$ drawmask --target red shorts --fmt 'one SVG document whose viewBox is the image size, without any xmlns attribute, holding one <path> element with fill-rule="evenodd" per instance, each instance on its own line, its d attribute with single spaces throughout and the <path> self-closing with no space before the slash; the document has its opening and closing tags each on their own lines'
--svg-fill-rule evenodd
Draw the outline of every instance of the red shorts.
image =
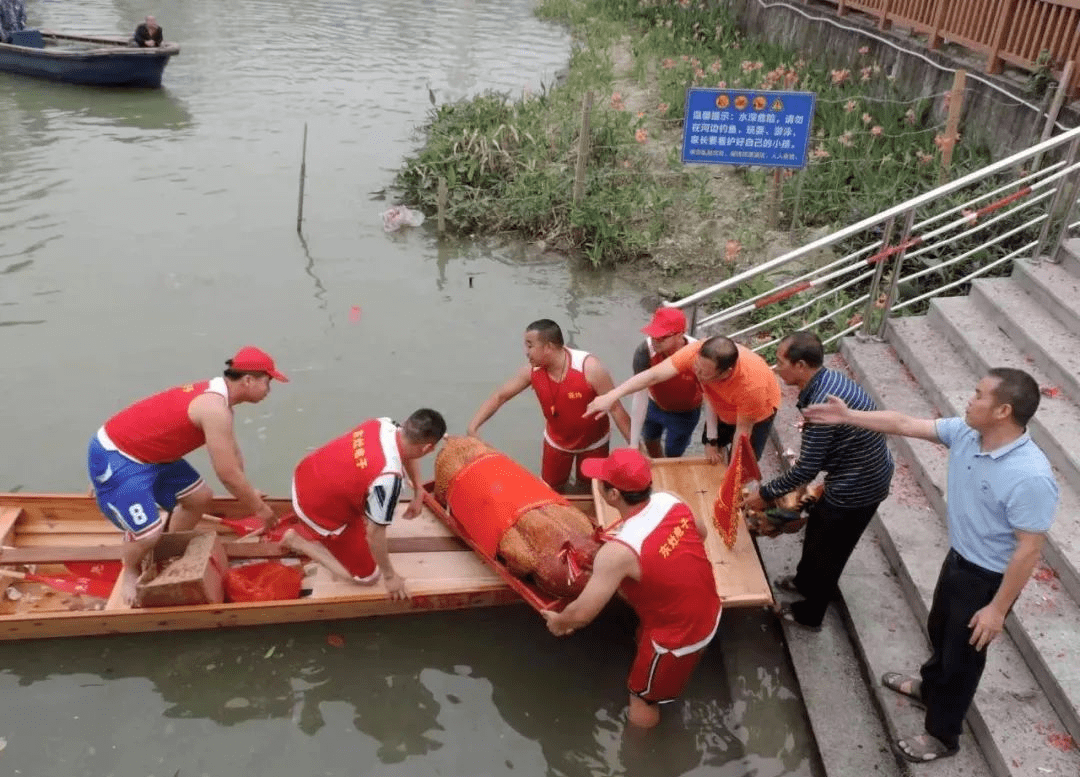
<svg viewBox="0 0 1080 777">
<path fill-rule="evenodd" d="M 292 527 L 304 538 L 322 544 L 358 582 L 372 582 L 378 574 L 377 564 L 371 553 L 366 534 L 366 519 L 350 523 L 338 535 L 323 535 L 318 533 L 302 519 L 298 518 Z"/>
<path fill-rule="evenodd" d="M 664 648 L 657 646 L 648 636 L 644 636 L 639 642 L 637 654 L 632 665 L 627 683 L 630 693 L 641 698 L 645 701 L 654 704 L 672 701 L 680 695 L 703 654 L 705 646 L 691 653 L 680 656 Z"/>
<path fill-rule="evenodd" d="M 561 450 L 553 447 L 545 440 L 543 444 L 541 475 L 542 480 L 557 491 L 566 486 L 576 459 L 577 464 L 576 473 L 576 480 L 579 485 L 590 481 L 581 471 L 581 461 L 590 458 L 602 458 L 607 456 L 609 451 L 609 443 L 604 443 L 586 451 L 574 453 Z"/>
</svg>

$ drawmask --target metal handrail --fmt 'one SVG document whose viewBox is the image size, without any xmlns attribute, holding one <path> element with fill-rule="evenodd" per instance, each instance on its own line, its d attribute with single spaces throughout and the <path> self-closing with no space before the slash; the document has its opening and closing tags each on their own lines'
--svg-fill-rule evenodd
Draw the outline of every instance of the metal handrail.
<svg viewBox="0 0 1080 777">
<path fill-rule="evenodd" d="M 677 301 L 672 306 L 681 308 L 701 301 L 764 273 L 770 272 L 815 251 L 855 235 L 881 222 L 934 201 L 998 173 L 1014 167 L 1021 161 L 1056 148 L 1074 139 L 1080 139 L 1080 126 L 1020 152 L 907 201 L 808 244 Z"/>
<path fill-rule="evenodd" d="M 1052 222 L 1061 224 L 1047 253 L 1052 260 L 1068 231 L 1080 226 L 1080 221 L 1072 222 L 1080 204 L 1076 202 L 1080 186 L 1080 126 L 989 165 L 692 294 L 664 305 L 691 309 L 691 327 L 696 331 L 732 320 L 789 297 L 820 287 L 820 292 L 767 319 L 739 329 L 733 336 L 741 336 L 762 329 L 808 308 L 824 298 L 873 275 L 870 294 L 860 296 L 858 304 L 845 299 L 842 306 L 813 323 L 822 322 L 861 303 L 882 308 L 879 334 L 891 312 L 910 307 L 914 300 L 896 301 L 898 286 L 953 265 L 1041 223 L 1040 238 L 1009 254 L 1009 261 L 1029 249 L 1039 254 L 1049 241 Z M 861 235 L 879 225 L 885 225 L 856 250 L 786 280 L 774 288 L 748 296 L 737 303 L 699 318 L 699 304 L 839 243 Z M 959 240 L 978 234 L 985 241 L 930 268 L 903 276 L 903 262 L 939 252 Z M 974 185 L 981 184 L 1006 172 L 1010 182 L 973 193 L 970 199 L 914 221 L 915 212 Z M 1014 172 L 1022 163 L 1064 148 L 1064 157 L 1033 171 Z M 1025 224 L 999 233 L 998 225 L 1026 210 Z M 948 282 L 916 298 L 920 301 L 963 284 L 966 280 Z M 1004 262 L 994 256 L 990 262 L 964 277 L 969 280 Z M 827 284 L 853 273 L 857 276 L 835 287 Z M 842 334 L 828 337 L 828 342 L 857 329 L 858 325 L 844 327 Z M 883 269 L 888 269 L 888 290 L 879 295 L 880 284 L 885 283 Z M 898 241 L 893 239 L 893 228 L 904 218 Z M 755 346 L 759 349 L 770 346 L 771 342 Z M 1038 208 L 1040 215 L 1030 216 Z"/>
</svg>

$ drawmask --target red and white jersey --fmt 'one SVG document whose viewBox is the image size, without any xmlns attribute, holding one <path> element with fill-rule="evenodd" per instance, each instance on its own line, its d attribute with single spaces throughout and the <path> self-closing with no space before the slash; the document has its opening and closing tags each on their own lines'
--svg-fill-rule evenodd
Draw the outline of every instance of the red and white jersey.
<svg viewBox="0 0 1080 777">
<path fill-rule="evenodd" d="M 693 373 L 678 373 L 674 377 L 652 386 L 648 390 L 653 400 L 660 409 L 670 412 L 685 412 L 695 410 L 701 406 L 703 394 L 701 385 Z M 656 353 L 652 338 L 647 336 L 646 340 L 650 359 L 650 368 L 664 361 L 667 357 Z M 697 338 L 686 335 L 686 344 L 697 342 Z"/>
<path fill-rule="evenodd" d="M 553 448 L 568 452 L 578 452 L 592 449 L 607 442 L 610 435 L 610 422 L 607 413 L 596 419 L 586 418 L 584 414 L 586 407 L 598 395 L 587 380 L 584 371 L 584 364 L 590 353 L 581 350 L 565 349 L 569 360 L 565 376 L 560 382 L 553 381 L 545 368 L 533 367 L 531 374 L 531 383 L 540 403 L 546 422 L 544 438 Z"/>
<path fill-rule="evenodd" d="M 111 417 L 98 432 L 98 439 L 107 450 L 115 450 L 135 460 L 145 463 L 166 463 L 175 461 L 205 444 L 205 433 L 189 419 L 188 409 L 194 399 L 204 393 L 219 394 L 228 404 L 228 390 L 224 378 L 217 377 L 210 380 L 174 387 L 139 401 Z"/>
<path fill-rule="evenodd" d="M 370 419 L 307 455 L 296 467 L 293 480 L 293 502 L 298 516 L 321 534 L 338 534 L 349 524 L 365 517 L 382 524 L 389 524 L 400 493 L 403 466 L 396 435 L 397 427 L 389 418 Z"/>
<path fill-rule="evenodd" d="M 701 649 L 714 635 L 718 625 L 721 607 L 712 570 L 690 508 L 675 496 L 662 492 L 652 494 L 644 509 L 628 518 L 609 541 L 619 542 L 630 548 L 637 556 L 641 571 L 641 580 L 625 579 L 620 588 L 639 616 L 643 634 L 659 646 L 677 654 L 688 653 Z"/>
</svg>

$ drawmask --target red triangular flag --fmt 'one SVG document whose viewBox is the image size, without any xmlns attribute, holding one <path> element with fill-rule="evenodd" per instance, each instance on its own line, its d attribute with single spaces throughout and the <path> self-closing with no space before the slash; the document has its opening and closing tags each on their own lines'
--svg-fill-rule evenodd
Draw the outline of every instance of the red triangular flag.
<svg viewBox="0 0 1080 777">
<path fill-rule="evenodd" d="M 733 548 L 737 537 L 739 524 L 742 523 L 739 511 L 742 503 L 742 488 L 747 482 L 761 479 L 757 461 L 747 435 L 742 434 L 735 445 L 731 461 L 724 475 L 714 507 L 714 523 L 715 527 L 729 549 Z"/>
</svg>

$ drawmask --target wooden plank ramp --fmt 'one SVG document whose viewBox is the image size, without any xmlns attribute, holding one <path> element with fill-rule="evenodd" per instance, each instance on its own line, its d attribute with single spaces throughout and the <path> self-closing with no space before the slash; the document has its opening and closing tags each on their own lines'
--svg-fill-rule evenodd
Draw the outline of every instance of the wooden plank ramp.
<svg viewBox="0 0 1080 777">
<path fill-rule="evenodd" d="M 772 592 L 752 538 L 745 526 L 740 525 L 734 548 L 728 549 L 713 525 L 713 507 L 725 470 L 724 465 L 711 465 L 702 457 L 652 459 L 653 489 L 673 494 L 686 502 L 696 516 L 703 517 L 707 527 L 706 552 L 711 562 L 718 593 L 726 608 L 769 606 L 773 604 Z M 599 491 L 599 483 L 594 480 L 593 489 L 597 517 L 605 527 L 619 518 L 617 511 L 605 503 Z"/>
</svg>

